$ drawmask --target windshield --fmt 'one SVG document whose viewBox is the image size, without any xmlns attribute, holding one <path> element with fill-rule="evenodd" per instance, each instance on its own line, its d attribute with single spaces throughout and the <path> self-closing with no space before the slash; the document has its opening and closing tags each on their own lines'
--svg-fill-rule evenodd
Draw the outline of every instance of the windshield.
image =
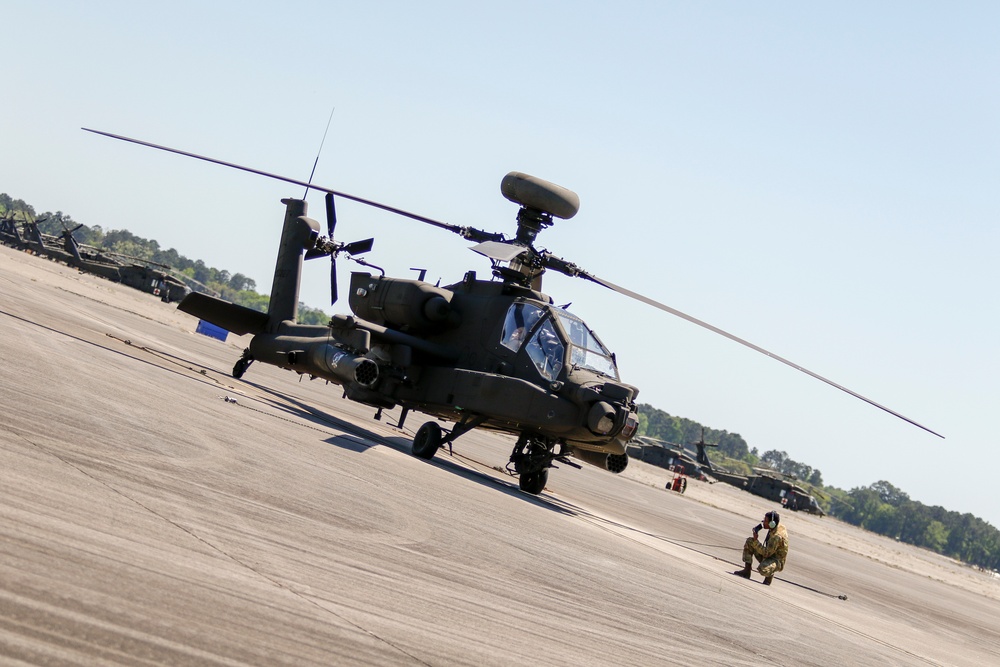
<svg viewBox="0 0 1000 667">
<path fill-rule="evenodd" d="M 544 314 L 542 309 L 532 304 L 526 303 L 516 303 L 511 305 L 507 312 L 501 337 L 501 344 L 515 352 L 519 350 L 533 327 Z"/>
<path fill-rule="evenodd" d="M 557 378 L 562 368 L 565 354 L 565 349 L 557 334 L 551 319 L 546 319 L 530 338 L 525 346 L 527 353 L 542 376 L 548 380 L 553 381 Z"/>
<path fill-rule="evenodd" d="M 557 315 L 562 326 L 569 337 L 571 343 L 570 360 L 571 365 L 592 370 L 618 380 L 618 374 L 616 366 L 611 354 L 583 321 L 565 310 L 553 308 L 553 312 Z"/>
</svg>

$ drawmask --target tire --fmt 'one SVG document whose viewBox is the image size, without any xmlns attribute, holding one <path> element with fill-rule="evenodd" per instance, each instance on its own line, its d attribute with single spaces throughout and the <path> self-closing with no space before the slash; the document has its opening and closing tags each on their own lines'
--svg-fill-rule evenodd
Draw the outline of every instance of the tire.
<svg viewBox="0 0 1000 667">
<path fill-rule="evenodd" d="M 245 359 L 241 358 L 236 363 L 233 369 L 232 374 L 234 378 L 239 379 L 244 375 L 246 371 L 249 366 L 249 361 Z"/>
<path fill-rule="evenodd" d="M 442 432 L 438 423 L 431 421 L 423 424 L 418 430 L 414 437 L 411 452 L 415 456 L 422 459 L 429 460 L 433 457 L 440 447 L 442 439 Z"/>
<path fill-rule="evenodd" d="M 519 488 L 525 492 L 534 495 L 540 494 L 544 489 L 547 482 L 548 472 L 547 468 L 536 472 L 530 473 L 521 473 L 519 480 Z"/>
</svg>

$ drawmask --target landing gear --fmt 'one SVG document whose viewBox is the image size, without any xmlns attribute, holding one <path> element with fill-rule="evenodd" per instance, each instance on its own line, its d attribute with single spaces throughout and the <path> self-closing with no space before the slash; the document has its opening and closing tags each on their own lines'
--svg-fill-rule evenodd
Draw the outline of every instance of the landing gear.
<svg viewBox="0 0 1000 667">
<path fill-rule="evenodd" d="M 544 489 L 547 482 L 548 474 L 548 468 L 532 473 L 522 473 L 519 478 L 519 488 L 525 492 L 534 495 L 540 494 Z"/>
<path fill-rule="evenodd" d="M 536 435 L 522 434 L 518 440 L 512 452 L 508 466 L 508 471 L 513 466 L 513 472 L 519 475 L 519 488 L 527 493 L 538 495 L 544 490 L 548 476 L 548 471 L 552 463 L 558 456 L 555 452 L 556 441 Z"/>
<path fill-rule="evenodd" d="M 437 422 L 430 421 L 423 424 L 418 430 L 414 437 L 411 452 L 414 456 L 427 460 L 431 459 L 442 445 L 448 444 L 450 451 L 451 443 L 459 437 L 477 427 L 486 421 L 486 417 L 479 416 L 466 418 L 455 424 L 452 430 L 445 435 Z M 400 426 L 408 410 L 404 408 L 400 421 Z"/>
<path fill-rule="evenodd" d="M 243 355 L 235 364 L 232 373 L 233 377 L 237 379 L 241 378 L 252 363 L 253 362 L 253 358 L 250 353 L 249 348 L 244 350 Z"/>
<path fill-rule="evenodd" d="M 559 441 L 534 434 L 522 433 L 511 454 L 507 469 L 509 473 L 519 475 L 519 489 L 536 496 L 544 490 L 553 461 L 558 460 L 571 466 L 578 467 L 567 458 L 568 453 L 563 446 L 557 447 Z M 487 418 L 482 416 L 464 418 L 454 425 L 453 429 L 445 434 L 437 421 L 428 421 L 419 428 L 414 436 L 411 451 L 413 456 L 426 460 L 432 459 L 442 445 L 448 445 L 462 435 L 485 423 Z"/>
<path fill-rule="evenodd" d="M 442 443 L 442 430 L 437 422 L 430 421 L 423 424 L 418 430 L 414 437 L 411 451 L 414 456 L 427 460 L 432 459 Z"/>
</svg>

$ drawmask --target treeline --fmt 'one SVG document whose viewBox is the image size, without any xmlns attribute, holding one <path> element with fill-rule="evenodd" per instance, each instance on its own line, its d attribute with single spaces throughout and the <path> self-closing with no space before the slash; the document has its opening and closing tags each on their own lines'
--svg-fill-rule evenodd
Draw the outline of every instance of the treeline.
<svg viewBox="0 0 1000 667">
<path fill-rule="evenodd" d="M 719 447 L 706 450 L 714 464 L 724 458 L 726 467 L 747 474 L 754 466 L 763 465 L 807 483 L 829 514 L 855 526 L 989 570 L 1000 570 L 1000 531 L 987 522 L 969 513 L 962 514 L 914 501 L 904 492 L 884 480 L 848 491 L 823 485 L 821 471 L 793 460 L 783 451 L 770 450 L 759 456 L 756 448 L 750 448 L 740 435 L 704 427 L 705 442 L 718 443 Z M 688 419 L 672 416 L 647 404 L 639 404 L 639 433 L 678 444 L 691 445 L 700 439 L 703 426 Z"/>
<path fill-rule="evenodd" d="M 126 230 L 105 230 L 99 225 L 90 226 L 82 225 L 72 233 L 78 243 L 121 255 L 138 262 L 147 262 L 164 265 L 170 268 L 171 272 L 195 291 L 210 293 L 224 299 L 266 313 L 270 295 L 257 293 L 255 281 L 241 273 L 234 273 L 208 266 L 201 260 L 192 260 L 180 254 L 174 248 L 162 249 L 157 241 L 141 238 Z M 80 224 L 61 211 L 36 214 L 33 207 L 21 200 L 15 200 L 5 193 L 0 193 L 0 216 L 19 214 L 37 222 L 39 230 L 44 234 L 58 235 Z M 326 324 L 330 317 L 321 310 L 311 308 L 300 302 L 297 321 L 302 324 Z"/>
<path fill-rule="evenodd" d="M 752 465 L 756 465 L 756 453 L 751 454 L 746 442 L 740 435 L 712 429 L 688 419 L 674 416 L 645 404 L 638 405 L 639 433 L 677 444 L 692 444 L 701 438 L 703 428 L 705 442 L 718 444 L 716 451 L 725 456 L 740 461 L 753 461 Z"/>
<path fill-rule="evenodd" d="M 908 495 L 884 480 L 868 486 L 853 489 L 836 503 L 832 514 L 847 522 L 910 544 L 914 544 L 986 569 L 1000 570 L 1000 531 L 987 522 L 969 513 L 962 514 L 936 506 L 931 507 L 910 499 Z"/>
</svg>

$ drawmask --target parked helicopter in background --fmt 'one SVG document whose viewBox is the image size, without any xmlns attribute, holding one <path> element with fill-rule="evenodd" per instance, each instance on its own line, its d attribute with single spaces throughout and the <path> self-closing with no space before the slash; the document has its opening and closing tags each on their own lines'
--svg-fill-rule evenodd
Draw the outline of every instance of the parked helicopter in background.
<svg viewBox="0 0 1000 667">
<path fill-rule="evenodd" d="M 703 433 L 701 440 L 695 444 L 698 450 L 697 461 L 708 473 L 714 479 L 744 490 L 759 496 L 779 503 L 786 508 L 795 511 L 803 511 L 820 516 L 825 516 L 825 512 L 814 497 L 803 487 L 795 483 L 795 479 L 773 470 L 754 468 L 755 474 L 747 475 L 731 473 L 712 466 L 704 447 L 716 446 L 705 442 Z"/>
<path fill-rule="evenodd" d="M 741 475 L 728 473 L 715 469 L 710 474 L 717 480 L 737 487 L 754 494 L 779 503 L 786 508 L 795 511 L 803 511 L 820 516 L 825 516 L 825 512 L 814 497 L 807 490 L 787 479 L 782 474 L 771 471 L 757 470 L 757 474 L 747 475 Z"/>
<path fill-rule="evenodd" d="M 647 436 L 637 436 L 628 445 L 627 452 L 630 457 L 654 465 L 682 474 L 701 481 L 712 481 L 707 473 L 711 470 L 700 463 L 681 445 Z M 717 446 L 713 444 L 706 446 Z"/>
<path fill-rule="evenodd" d="M 239 335 L 254 335 L 232 372 L 239 379 L 255 360 L 339 384 L 348 398 L 381 410 L 401 406 L 400 428 L 411 409 L 454 423 L 449 432 L 437 421 L 427 421 L 416 431 L 411 453 L 426 460 L 473 428 L 493 429 L 518 436 L 507 466 L 525 492 L 540 494 L 555 461 L 578 467 L 570 457 L 618 473 L 627 465 L 626 443 L 637 433 L 636 388 L 621 379 L 615 356 L 580 317 L 558 306 L 542 290 L 542 276 L 548 269 L 587 280 L 682 318 L 774 358 L 928 431 L 929 429 L 850 390 L 707 323 L 589 273 L 573 263 L 533 246 L 538 234 L 559 219 L 571 219 L 579 209 L 579 197 L 568 189 L 516 171 L 503 177 L 500 193 L 518 206 L 515 237 L 445 223 L 353 195 L 204 156 L 96 130 L 86 130 L 101 135 L 230 167 L 326 193 L 327 237 L 320 236 L 320 223 L 308 217 L 305 199 L 283 199 L 286 208 L 267 314 L 198 293 L 188 295 L 179 309 Z M 335 196 L 351 200 L 455 233 L 477 244 L 471 248 L 491 260 L 493 280 L 480 280 L 471 270 L 458 282 L 442 287 L 425 282 L 357 271 L 351 275 L 349 303 L 353 315 L 334 315 L 326 327 L 295 324 L 303 259 L 330 256 L 332 303 L 337 299 L 336 258 L 340 255 L 366 266 L 358 256 L 372 249 L 373 239 L 349 243 L 335 241 Z"/>
<path fill-rule="evenodd" d="M 17 225 L 15 214 L 13 211 L 7 211 L 4 216 L 0 220 L 0 243 L 20 249 L 25 248 L 25 242 L 21 233 Z"/>
<path fill-rule="evenodd" d="M 166 302 L 178 302 L 191 292 L 190 288 L 171 273 L 170 266 L 99 249 L 79 243 L 74 236 L 74 232 L 81 228 L 82 224 L 70 229 L 63 221 L 63 231 L 58 236 L 42 233 L 38 225 L 47 218 L 36 219 L 27 213 L 21 212 L 20 231 L 13 211 L 8 213 L 0 222 L 0 241 L 4 244 L 64 263 L 81 271 L 99 276 L 157 296 Z"/>
</svg>

